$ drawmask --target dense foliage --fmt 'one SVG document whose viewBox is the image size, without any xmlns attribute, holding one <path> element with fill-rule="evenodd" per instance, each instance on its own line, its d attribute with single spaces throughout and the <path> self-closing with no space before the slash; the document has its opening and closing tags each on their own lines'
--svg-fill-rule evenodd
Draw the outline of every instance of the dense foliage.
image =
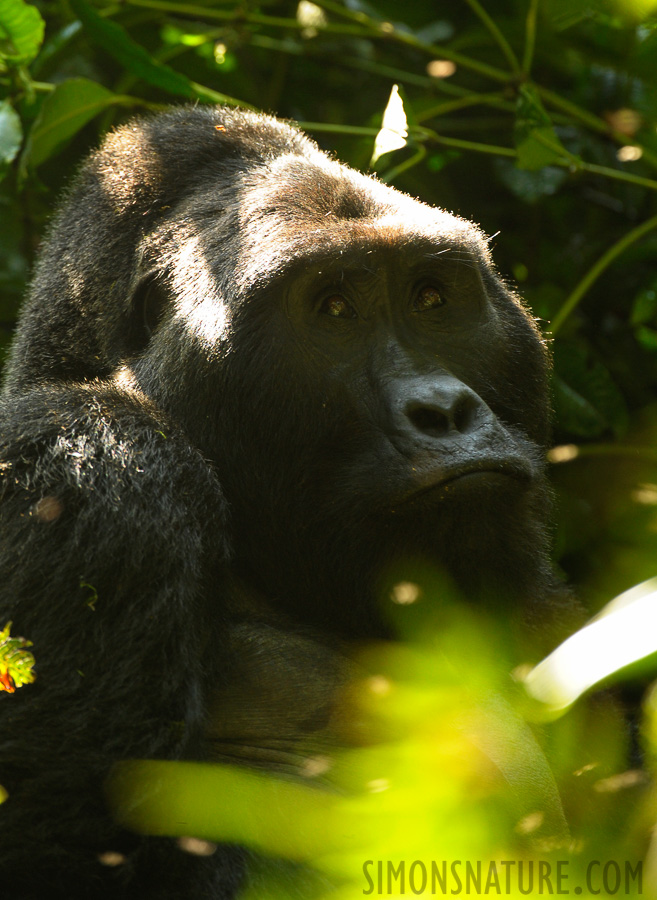
<svg viewBox="0 0 657 900">
<path fill-rule="evenodd" d="M 106 129 L 132 115 L 180 102 L 236 103 L 294 118 L 325 147 L 359 169 L 369 167 L 386 106 L 396 147 L 372 162 L 381 178 L 412 194 L 476 220 L 494 237 L 495 258 L 503 274 L 518 285 L 554 346 L 555 447 L 551 454 L 558 505 L 556 557 L 592 613 L 617 593 L 657 574 L 657 3 L 646 0 L 455 0 L 439 3 L 422 0 L 322 0 L 295 2 L 208 0 L 41 0 L 0 0 L 0 348 L 6 349 L 29 272 L 55 199 L 83 154 Z M 376 691 L 359 695 L 378 741 L 357 759 L 362 771 L 401 769 L 402 795 L 379 793 L 382 804 L 339 809 L 375 849 L 357 850 L 338 841 L 332 858 L 323 857 L 318 869 L 346 883 L 345 898 L 365 888 L 361 860 L 391 856 L 391 822 L 396 856 L 508 858 L 520 851 L 490 836 L 513 833 L 513 813 L 482 787 L 481 761 L 442 722 L 455 695 L 468 711 L 483 682 L 505 694 L 498 681 L 507 670 L 501 635 L 488 623 L 455 620 L 445 669 L 430 663 L 423 645 L 405 661 L 408 685 L 383 709 Z M 623 773 L 627 750 L 614 701 L 607 695 L 596 707 L 576 709 L 547 730 L 551 767 L 567 802 L 567 812 L 577 843 L 622 860 L 643 856 L 654 813 L 640 774 Z M 453 674 L 458 648 L 479 647 L 482 670 Z M 287 856 L 318 859 L 317 847 L 296 853 L 266 837 L 254 844 Z M 643 742 L 654 748 L 653 700 L 646 701 Z M 444 748 L 427 776 L 418 775 L 436 742 Z M 379 665 L 393 681 L 403 666 L 391 655 Z M 635 698 L 643 693 L 645 668 L 625 688 Z M 641 799 L 619 800 L 624 790 L 645 791 Z M 307 896 L 320 896 L 322 879 L 307 888 Z M 387 106 L 394 84 L 403 102 Z M 208 837 L 233 837 L 217 826 Z M 451 775 L 449 791 L 437 771 Z M 494 661 L 483 650 L 495 645 Z M 445 850 L 430 849 L 439 838 Z"/>
</svg>

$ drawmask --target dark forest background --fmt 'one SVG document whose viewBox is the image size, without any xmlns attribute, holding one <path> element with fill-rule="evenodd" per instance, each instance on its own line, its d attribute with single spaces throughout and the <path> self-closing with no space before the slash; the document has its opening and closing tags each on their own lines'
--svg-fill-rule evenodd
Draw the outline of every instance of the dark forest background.
<svg viewBox="0 0 657 900">
<path fill-rule="evenodd" d="M 556 497 L 555 556 L 591 614 L 619 593 L 657 574 L 657 0 L 324 0 L 293 2 L 198 0 L 55 0 L 47 2 L 0 1 L 0 360 L 6 351 L 39 244 L 58 195 L 85 154 L 106 130 L 134 115 L 182 102 L 240 104 L 294 119 L 326 149 L 357 168 L 373 171 L 403 191 L 477 221 L 493 238 L 494 254 L 499 270 L 525 297 L 553 348 L 554 446 L 549 456 Z M 619 832 L 643 856 L 654 798 L 622 818 L 615 786 L 610 802 L 601 788 L 593 813 L 585 800 L 572 801 L 588 839 L 618 849 Z M 586 712 L 551 734 L 560 770 L 571 770 L 578 744 L 598 728 L 603 746 L 616 719 Z M 372 157 L 393 86 L 397 84 L 407 122 L 389 116 L 388 126 L 407 134 L 400 148 Z M 657 669 L 650 665 L 630 674 L 627 690 L 639 699 Z M 653 700 L 644 703 L 642 739 L 650 759 Z M 610 750 L 606 774 L 620 772 Z M 481 853 L 495 851 L 488 831 Z"/>
</svg>

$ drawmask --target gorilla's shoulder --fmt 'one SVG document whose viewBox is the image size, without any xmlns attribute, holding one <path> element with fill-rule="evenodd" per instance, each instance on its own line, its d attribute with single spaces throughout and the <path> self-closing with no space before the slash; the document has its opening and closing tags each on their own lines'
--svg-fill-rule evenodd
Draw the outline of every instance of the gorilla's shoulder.
<svg viewBox="0 0 657 900">
<path fill-rule="evenodd" d="M 129 530 L 131 525 L 143 529 L 147 523 L 159 529 L 162 541 L 171 527 L 189 527 L 193 518 L 207 526 L 207 521 L 224 515 L 224 500 L 213 466 L 191 445 L 184 432 L 138 390 L 111 381 L 83 383 L 41 384 L 20 392 L 19 398 L 11 391 L 0 400 L 0 520 L 14 524 L 30 522 L 50 524 L 69 513 L 81 515 L 88 506 L 94 515 L 89 534 L 97 534 L 108 526 L 108 515 Z"/>
</svg>

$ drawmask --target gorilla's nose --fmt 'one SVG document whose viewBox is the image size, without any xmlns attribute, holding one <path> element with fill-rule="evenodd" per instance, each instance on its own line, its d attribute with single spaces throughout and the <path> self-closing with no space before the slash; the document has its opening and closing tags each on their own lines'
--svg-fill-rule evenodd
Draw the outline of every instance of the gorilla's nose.
<svg viewBox="0 0 657 900">
<path fill-rule="evenodd" d="M 402 431 L 408 432 L 409 427 L 413 434 L 435 439 L 443 439 L 460 435 L 467 435 L 493 417 L 487 406 L 473 390 L 455 378 L 448 377 L 430 385 L 417 386 L 402 398 L 399 412 L 398 423 Z"/>
</svg>

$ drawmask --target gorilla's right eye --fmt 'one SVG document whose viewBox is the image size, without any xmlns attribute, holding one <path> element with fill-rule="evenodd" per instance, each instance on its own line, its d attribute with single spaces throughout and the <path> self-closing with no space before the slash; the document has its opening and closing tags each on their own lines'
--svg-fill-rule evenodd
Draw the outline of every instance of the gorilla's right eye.
<svg viewBox="0 0 657 900">
<path fill-rule="evenodd" d="M 347 318 L 352 319 L 357 317 L 356 312 L 351 304 L 341 295 L 335 294 L 328 297 L 323 300 L 320 306 L 319 311 L 323 314 L 338 318 Z"/>
<path fill-rule="evenodd" d="M 415 300 L 413 306 L 415 311 L 420 312 L 437 308 L 445 305 L 445 300 L 440 291 L 433 285 L 429 284 L 422 287 Z"/>
</svg>

